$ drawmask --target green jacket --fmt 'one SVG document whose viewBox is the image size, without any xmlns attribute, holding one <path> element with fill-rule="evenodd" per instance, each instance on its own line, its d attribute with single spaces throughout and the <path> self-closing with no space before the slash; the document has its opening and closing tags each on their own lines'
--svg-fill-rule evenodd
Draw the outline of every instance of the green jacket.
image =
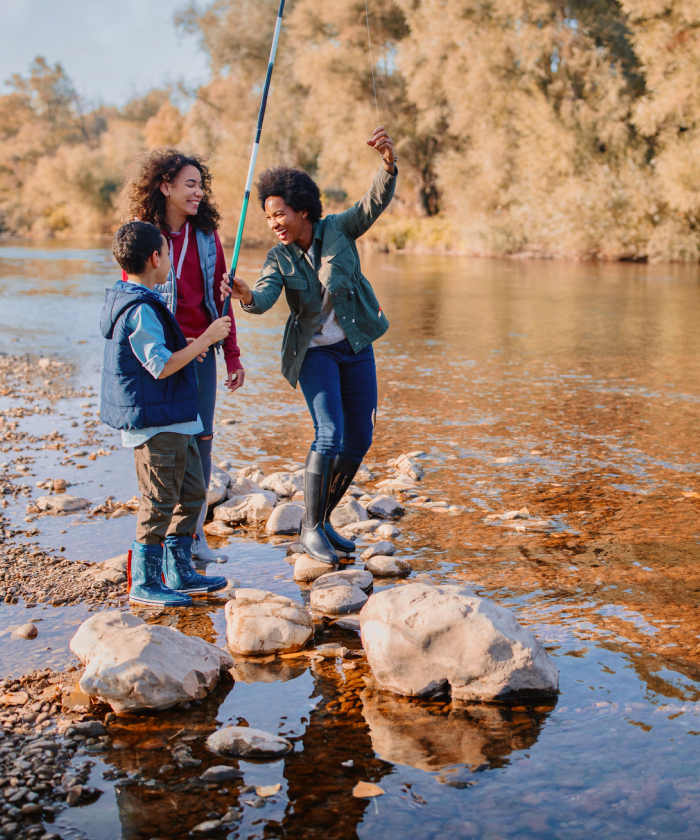
<svg viewBox="0 0 700 840">
<path fill-rule="evenodd" d="M 298 244 L 279 244 L 269 251 L 260 276 L 252 290 L 253 300 L 244 310 L 260 315 L 271 308 L 284 290 L 291 313 L 285 328 L 282 346 L 282 373 L 292 386 L 296 388 L 302 363 L 318 324 L 322 303 L 323 285 L 329 290 L 334 312 L 356 354 L 386 332 L 389 325 L 369 282 L 362 274 L 356 240 L 368 230 L 389 204 L 393 196 L 397 175 L 388 173 L 382 165 L 366 195 L 351 208 L 341 213 L 328 216 L 314 226 L 315 265 L 319 267 L 317 275 Z"/>
</svg>

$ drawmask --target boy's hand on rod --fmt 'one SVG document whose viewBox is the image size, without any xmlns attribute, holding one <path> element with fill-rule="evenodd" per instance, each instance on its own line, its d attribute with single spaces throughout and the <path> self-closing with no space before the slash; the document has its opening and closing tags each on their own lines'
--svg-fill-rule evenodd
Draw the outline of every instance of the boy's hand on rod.
<svg viewBox="0 0 700 840">
<path fill-rule="evenodd" d="M 202 337 L 207 345 L 215 344 L 221 341 L 227 337 L 231 329 L 231 318 L 227 315 L 214 321 L 203 334 Z"/>
</svg>

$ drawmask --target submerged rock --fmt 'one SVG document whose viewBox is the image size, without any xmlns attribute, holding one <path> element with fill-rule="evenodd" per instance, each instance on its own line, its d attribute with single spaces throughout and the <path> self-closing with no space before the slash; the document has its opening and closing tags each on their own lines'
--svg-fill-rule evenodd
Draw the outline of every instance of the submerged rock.
<svg viewBox="0 0 700 840">
<path fill-rule="evenodd" d="M 303 506 L 293 503 L 288 503 L 277 506 L 272 512 L 266 524 L 266 531 L 268 534 L 291 535 L 298 534 L 304 511 Z"/>
<path fill-rule="evenodd" d="M 400 558 L 382 555 L 376 555 L 365 561 L 365 569 L 373 575 L 379 577 L 405 576 L 411 573 L 412 569 L 409 563 L 405 560 Z"/>
<path fill-rule="evenodd" d="M 226 781 L 230 779 L 243 778 L 245 774 L 236 768 L 225 765 L 216 765 L 205 770 L 199 777 L 201 781 L 213 783 Z"/>
<path fill-rule="evenodd" d="M 234 597 L 226 603 L 227 641 L 231 650 L 246 656 L 300 650 L 313 635 L 313 622 L 309 614 L 303 606 L 284 596 L 257 589 L 237 589 Z"/>
<path fill-rule="evenodd" d="M 228 726 L 211 734 L 207 739 L 206 744 L 212 751 L 247 758 L 276 758 L 284 755 L 291 751 L 293 745 L 287 740 L 267 732 L 249 727 L 233 726 Z"/>
<path fill-rule="evenodd" d="M 362 641 L 372 672 L 381 686 L 406 695 L 427 695 L 446 683 L 451 686 L 453 698 L 491 700 L 524 695 L 552 695 L 558 692 L 558 671 L 540 643 L 532 633 L 518 624 L 511 612 L 476 596 L 459 586 L 429 586 L 419 582 L 379 592 L 373 595 L 360 614 Z"/>
<path fill-rule="evenodd" d="M 220 671 L 232 667 L 234 661 L 228 653 L 195 636 L 187 636 L 171 627 L 148 625 L 141 619 L 128 613 L 108 611 L 93 616 L 82 624 L 70 642 L 70 649 L 86 666 L 79 684 L 83 692 L 110 704 L 115 712 L 168 708 L 180 702 L 204 697 L 218 682 Z"/>
</svg>

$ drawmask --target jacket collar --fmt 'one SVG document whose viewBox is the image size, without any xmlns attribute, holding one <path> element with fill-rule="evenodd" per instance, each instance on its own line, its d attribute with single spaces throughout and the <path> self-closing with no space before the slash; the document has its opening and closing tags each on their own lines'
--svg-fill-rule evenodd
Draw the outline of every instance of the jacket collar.
<svg viewBox="0 0 700 840">
<path fill-rule="evenodd" d="M 312 233 L 312 248 L 314 248 L 315 256 L 320 255 L 320 246 L 316 243 L 321 243 L 323 238 L 323 219 L 313 224 Z M 284 246 L 295 261 L 298 262 L 304 258 L 305 253 L 295 242 L 288 246 Z"/>
</svg>

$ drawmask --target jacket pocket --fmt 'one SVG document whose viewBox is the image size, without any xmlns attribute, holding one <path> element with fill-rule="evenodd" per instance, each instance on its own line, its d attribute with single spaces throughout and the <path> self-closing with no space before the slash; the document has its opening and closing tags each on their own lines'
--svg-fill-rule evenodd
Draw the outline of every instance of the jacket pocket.
<svg viewBox="0 0 700 840">
<path fill-rule="evenodd" d="M 305 300 L 309 295 L 309 284 L 307 279 L 296 273 L 292 275 L 283 274 L 283 280 L 287 302 L 291 312 L 298 316 L 303 306 Z"/>
<path fill-rule="evenodd" d="M 324 286 L 332 291 L 350 288 L 358 263 L 351 242 L 346 237 L 340 236 L 321 254 L 321 266 L 318 273 L 319 280 Z"/>
</svg>

